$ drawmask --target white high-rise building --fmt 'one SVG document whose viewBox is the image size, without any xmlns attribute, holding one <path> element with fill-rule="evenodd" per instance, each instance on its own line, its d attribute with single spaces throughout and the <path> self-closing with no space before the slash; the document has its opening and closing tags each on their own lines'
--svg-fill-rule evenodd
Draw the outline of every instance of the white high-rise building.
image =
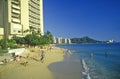
<svg viewBox="0 0 120 79">
<path fill-rule="evenodd" d="M 68 38 L 67 43 L 70 44 L 71 44 L 71 39 Z"/>
<path fill-rule="evenodd" d="M 53 40 L 54 42 L 52 43 L 56 44 L 57 42 L 56 38 L 54 36 Z"/>
<path fill-rule="evenodd" d="M 0 0 L 0 36 L 3 36 L 5 32 L 4 29 L 5 27 L 6 31 L 6 32 L 9 37 L 15 35 L 26 35 L 25 31 L 28 30 L 32 29 L 36 32 L 42 33 L 40 34 L 42 35 L 44 34 L 43 19 L 43 0 Z"/>
<path fill-rule="evenodd" d="M 57 42 L 55 43 L 62 44 L 62 37 L 58 37 L 57 40 Z"/>
<path fill-rule="evenodd" d="M 63 44 L 67 44 L 67 38 L 63 38 L 62 41 Z"/>
</svg>

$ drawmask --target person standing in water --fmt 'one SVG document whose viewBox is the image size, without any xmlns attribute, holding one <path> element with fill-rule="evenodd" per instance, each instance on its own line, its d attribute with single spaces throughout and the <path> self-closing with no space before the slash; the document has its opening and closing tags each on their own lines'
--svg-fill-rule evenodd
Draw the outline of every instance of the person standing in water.
<svg viewBox="0 0 120 79">
<path fill-rule="evenodd" d="M 108 52 L 105 52 L 105 57 L 108 57 Z"/>
<path fill-rule="evenodd" d="M 93 58 L 93 53 L 92 54 L 91 52 L 90 57 Z"/>
</svg>

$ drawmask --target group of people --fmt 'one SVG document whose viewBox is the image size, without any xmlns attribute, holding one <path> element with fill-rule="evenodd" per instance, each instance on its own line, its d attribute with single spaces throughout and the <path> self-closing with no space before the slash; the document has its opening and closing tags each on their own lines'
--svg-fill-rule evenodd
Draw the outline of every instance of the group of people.
<svg viewBox="0 0 120 79">
<path fill-rule="evenodd" d="M 5 64 L 9 62 L 9 60 L 5 58 L 5 59 L 0 62 L 0 64 Z"/>
<path fill-rule="evenodd" d="M 20 61 L 22 57 L 23 56 L 15 55 L 15 53 L 12 53 L 12 55 L 13 59 L 11 60 L 10 60 L 6 58 L 0 62 L 0 64 L 5 64 L 11 61 Z M 40 56 L 40 60 L 43 64 L 45 56 L 45 53 L 42 49 Z M 26 62 L 28 61 L 24 62 L 25 66 L 28 62 Z"/>
<path fill-rule="evenodd" d="M 105 52 L 104 55 L 106 57 L 108 57 L 109 53 L 107 52 Z M 94 55 L 94 53 L 90 53 L 90 54 L 91 59 Z"/>
<path fill-rule="evenodd" d="M 16 53 L 12 53 L 12 57 L 14 57 L 12 59 L 6 58 L 1 61 L 0 64 L 6 64 L 10 62 L 11 61 L 20 61 L 21 57 L 22 56 L 16 55 L 14 54 Z"/>
<path fill-rule="evenodd" d="M 20 61 L 20 60 L 22 57 L 23 56 L 15 55 L 15 53 L 12 53 L 13 61 Z"/>
</svg>

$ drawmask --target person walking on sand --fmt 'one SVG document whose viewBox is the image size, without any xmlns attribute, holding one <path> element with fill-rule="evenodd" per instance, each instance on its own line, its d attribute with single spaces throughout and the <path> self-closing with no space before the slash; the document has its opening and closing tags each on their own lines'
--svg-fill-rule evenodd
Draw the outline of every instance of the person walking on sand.
<svg viewBox="0 0 120 79">
<path fill-rule="evenodd" d="M 41 54 L 41 59 L 40 59 L 42 63 L 44 62 L 45 52 L 43 50 Z"/>
</svg>

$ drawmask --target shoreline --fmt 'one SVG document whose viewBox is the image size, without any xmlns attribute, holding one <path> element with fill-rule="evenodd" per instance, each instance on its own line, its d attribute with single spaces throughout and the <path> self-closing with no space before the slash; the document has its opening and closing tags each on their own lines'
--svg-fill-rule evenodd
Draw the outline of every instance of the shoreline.
<svg viewBox="0 0 120 79">
<path fill-rule="evenodd" d="M 68 52 L 64 52 L 64 60 L 62 61 L 57 62 L 53 63 L 52 63 L 48 66 L 51 71 L 55 74 L 55 79 L 82 79 L 82 68 L 83 70 L 81 60 L 76 60 L 71 58 L 72 54 L 70 51 L 66 51 Z M 67 48 L 66 50 L 68 50 Z"/>
<path fill-rule="evenodd" d="M 49 70 L 48 66 L 53 63 L 63 61 L 64 57 L 63 58 L 64 54 L 64 52 L 63 54 L 64 49 L 56 47 L 54 47 L 50 50 L 46 49 L 41 49 L 45 51 L 45 62 L 43 63 L 40 62 L 40 49 L 38 48 L 26 48 L 25 52 L 21 55 L 24 57 L 28 55 L 30 56 L 27 58 L 23 58 L 19 61 L 18 62 L 14 61 L 12 61 L 6 64 L 2 65 L 0 65 L 0 79 L 40 79 L 38 78 L 43 79 L 55 79 L 55 76 L 52 71 Z M 26 61 L 29 63 L 25 66 L 21 64 L 25 61 Z M 0 56 L 0 60 L 2 57 L 4 56 Z"/>
</svg>

